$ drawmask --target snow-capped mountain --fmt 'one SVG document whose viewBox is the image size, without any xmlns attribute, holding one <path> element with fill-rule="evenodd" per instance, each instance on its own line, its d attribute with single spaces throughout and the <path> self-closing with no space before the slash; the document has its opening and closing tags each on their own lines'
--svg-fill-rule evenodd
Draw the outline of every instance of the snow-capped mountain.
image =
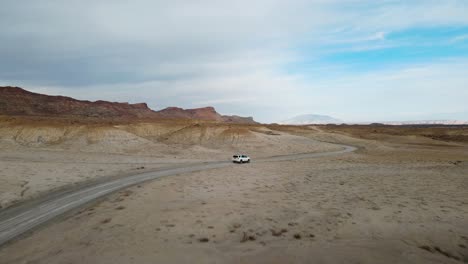
<svg viewBox="0 0 468 264">
<path fill-rule="evenodd" d="M 306 115 L 302 115 L 296 116 L 287 120 L 280 122 L 280 124 L 291 125 L 296 125 L 315 124 L 339 124 L 343 123 L 343 121 L 330 116 L 325 115 L 307 114 Z"/>
<path fill-rule="evenodd" d="M 383 122 L 383 124 L 392 125 L 468 125 L 468 121 L 456 120 L 421 120 L 417 121 L 395 121 Z"/>
</svg>

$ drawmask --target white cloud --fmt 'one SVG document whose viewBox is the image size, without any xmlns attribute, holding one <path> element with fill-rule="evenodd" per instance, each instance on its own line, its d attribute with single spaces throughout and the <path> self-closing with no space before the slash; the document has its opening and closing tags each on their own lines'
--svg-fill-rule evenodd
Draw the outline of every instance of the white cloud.
<svg viewBox="0 0 468 264">
<path fill-rule="evenodd" d="M 314 92 L 331 98 L 320 107 L 325 111 L 335 111 L 342 113 L 341 118 L 350 121 L 369 121 L 402 120 L 414 118 L 436 116 L 442 113 L 452 112 L 453 113 L 468 112 L 466 101 L 468 97 L 467 80 L 468 59 L 457 59 L 455 60 L 445 60 L 427 64 L 416 64 L 396 67 L 391 69 L 377 70 L 364 73 L 347 73 L 339 74 L 332 80 L 320 80 L 316 84 L 319 88 Z M 468 115 L 463 118 L 468 121 Z"/>
<path fill-rule="evenodd" d="M 357 51 L 389 48 L 401 44 L 388 40 L 387 35 L 395 31 L 416 27 L 453 26 L 468 26 L 468 6 L 464 0 L 437 1 L 433 0 L 400 1 L 346 0 L 308 0 L 286 1 L 279 0 L 237 1 L 158 1 L 142 0 L 129 2 L 121 0 L 105 1 L 86 0 L 26 2 L 5 0 L 0 11 L 0 61 L 0 78 L 4 84 L 17 84 L 39 92 L 68 95 L 83 99 L 101 99 L 136 102 L 147 101 L 154 109 L 169 106 L 196 107 L 212 103 L 225 113 L 254 115 L 263 121 L 281 120 L 297 113 L 319 112 L 326 114 L 336 113 L 341 118 L 358 118 L 365 115 L 375 118 L 391 114 L 388 98 L 398 101 L 411 112 L 407 95 L 421 93 L 426 100 L 440 97 L 439 92 L 449 88 L 452 92 L 439 108 L 462 108 L 458 103 L 461 97 L 454 97 L 453 91 L 462 89 L 467 81 L 460 63 L 429 63 L 422 68 L 411 65 L 399 65 L 400 69 L 387 69 L 354 76 L 339 65 L 311 64 L 317 79 L 289 70 L 289 66 L 307 56 L 311 60 L 320 55 L 320 48 L 327 47 L 326 52 Z M 365 105 L 356 104 L 353 100 L 365 100 L 374 107 L 386 106 L 387 112 L 369 111 Z M 463 35 L 453 39 L 454 43 L 462 41 L 467 37 Z M 419 92 L 420 87 L 425 87 L 429 92 Z M 367 94 L 363 99 L 355 96 Z"/>
<path fill-rule="evenodd" d="M 385 40 L 386 33 L 381 31 L 374 34 L 374 35 L 369 38 L 369 40 L 378 40 L 380 41 Z"/>
<path fill-rule="evenodd" d="M 465 35 L 460 35 L 455 37 L 450 40 L 450 44 L 451 43 L 454 44 L 452 43 L 462 42 L 468 40 L 468 34 L 463 34 Z"/>
</svg>

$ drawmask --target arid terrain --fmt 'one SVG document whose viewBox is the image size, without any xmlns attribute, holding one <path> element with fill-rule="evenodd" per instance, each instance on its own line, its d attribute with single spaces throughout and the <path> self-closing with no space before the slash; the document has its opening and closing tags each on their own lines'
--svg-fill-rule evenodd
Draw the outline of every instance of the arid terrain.
<svg viewBox="0 0 468 264">
<path fill-rule="evenodd" d="M 109 123 L 50 121 L 2 117 L 0 129 L 0 200 L 4 208 L 59 190 L 116 177 L 122 177 L 169 166 L 219 160 L 228 160 L 233 153 L 244 152 L 252 157 L 253 163 L 167 177 L 123 190 L 64 216 L 23 237 L 0 248 L 0 263 L 453 263 L 468 262 L 468 162 L 467 127 L 412 128 L 379 126 L 295 126 L 230 124 L 182 120 L 176 121 Z M 341 148 L 331 143 L 354 145 L 359 150 L 347 154 L 294 161 L 274 162 L 254 162 L 257 158 L 297 153 L 334 151 Z"/>
<path fill-rule="evenodd" d="M 227 0 L 205 1 L 56 1 L 26 1 L 2 0 L 0 8 L 0 264 L 372 264 L 468 264 L 468 0 L 380 0 L 318 0 L 276 1 Z"/>
<path fill-rule="evenodd" d="M 0 206 L 6 207 L 16 202 L 34 197 L 42 193 L 79 183 L 104 177 L 129 175 L 174 164 L 203 162 L 221 160 L 229 160 L 232 154 L 243 151 L 257 158 L 295 153 L 316 152 L 339 149 L 338 147 L 309 140 L 303 137 L 280 132 L 274 132 L 263 126 L 217 124 L 182 120 L 153 123 L 131 123 L 99 125 L 94 123 L 78 124 L 65 124 L 60 121 L 38 122 L 16 118 L 15 120 L 5 119 L 0 127 L 1 143 L 0 161 L 1 165 Z"/>
</svg>

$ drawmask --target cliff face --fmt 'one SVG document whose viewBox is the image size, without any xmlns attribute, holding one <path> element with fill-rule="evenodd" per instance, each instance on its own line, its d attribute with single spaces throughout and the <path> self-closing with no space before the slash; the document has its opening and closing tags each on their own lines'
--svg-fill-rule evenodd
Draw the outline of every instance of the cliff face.
<svg viewBox="0 0 468 264">
<path fill-rule="evenodd" d="M 155 112 L 148 108 L 145 103 L 135 104 L 100 101 L 93 102 L 77 100 L 69 97 L 59 96 L 51 96 L 34 93 L 24 90 L 18 87 L 0 87 L 0 114 L 9 115 L 40 116 L 63 117 L 85 117 L 108 118 L 151 118 L 157 116 Z"/>
<path fill-rule="evenodd" d="M 243 117 L 232 115 L 234 116 L 221 115 L 212 107 L 208 107 L 192 109 L 184 109 L 176 107 L 170 107 L 156 112 L 163 117 L 168 118 L 175 118 L 192 119 L 207 120 L 221 122 L 229 123 L 250 124 L 259 124 L 251 117 Z"/>
<path fill-rule="evenodd" d="M 139 119 L 158 119 L 162 118 L 171 119 L 193 119 L 233 123 L 256 123 L 252 118 L 232 117 L 219 115 L 213 107 L 208 107 L 193 109 L 184 109 L 175 107 L 171 107 L 158 111 L 154 111 L 149 108 L 146 103 L 133 104 L 116 102 L 100 101 L 95 102 L 78 100 L 69 97 L 59 96 L 52 96 L 34 93 L 30 92 L 18 87 L 0 87 L 0 115 L 34 116 L 51 117 L 60 117 L 118 119 L 128 120 Z"/>
<path fill-rule="evenodd" d="M 234 115 L 230 116 L 224 115 L 226 116 L 221 116 L 223 117 L 223 121 L 227 123 L 233 123 L 250 124 L 259 124 L 255 121 L 254 121 L 253 117 L 242 117 Z"/>
<path fill-rule="evenodd" d="M 193 119 L 208 120 L 222 122 L 223 120 L 222 116 L 218 113 L 217 113 L 213 107 L 208 107 L 192 109 L 184 109 L 176 107 L 170 107 L 157 112 L 161 116 L 167 118 L 174 118 Z"/>
</svg>

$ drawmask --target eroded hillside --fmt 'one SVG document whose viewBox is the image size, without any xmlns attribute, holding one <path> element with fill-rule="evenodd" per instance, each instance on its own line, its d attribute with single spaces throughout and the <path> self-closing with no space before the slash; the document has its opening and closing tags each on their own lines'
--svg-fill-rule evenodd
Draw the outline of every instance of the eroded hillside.
<svg viewBox="0 0 468 264">
<path fill-rule="evenodd" d="M 0 181 L 0 204 L 4 207 L 25 199 L 29 199 L 46 192 L 81 183 L 121 175 L 131 175 L 177 164 L 183 164 L 222 160 L 228 161 L 234 153 L 245 153 L 250 155 L 254 160 L 261 157 L 310 152 L 319 152 L 339 149 L 339 147 L 300 136 L 272 130 L 260 125 L 227 124 L 189 120 L 164 120 L 149 122 L 107 122 L 99 123 L 95 122 L 12 117 L 2 117 L 0 121 Z"/>
</svg>

